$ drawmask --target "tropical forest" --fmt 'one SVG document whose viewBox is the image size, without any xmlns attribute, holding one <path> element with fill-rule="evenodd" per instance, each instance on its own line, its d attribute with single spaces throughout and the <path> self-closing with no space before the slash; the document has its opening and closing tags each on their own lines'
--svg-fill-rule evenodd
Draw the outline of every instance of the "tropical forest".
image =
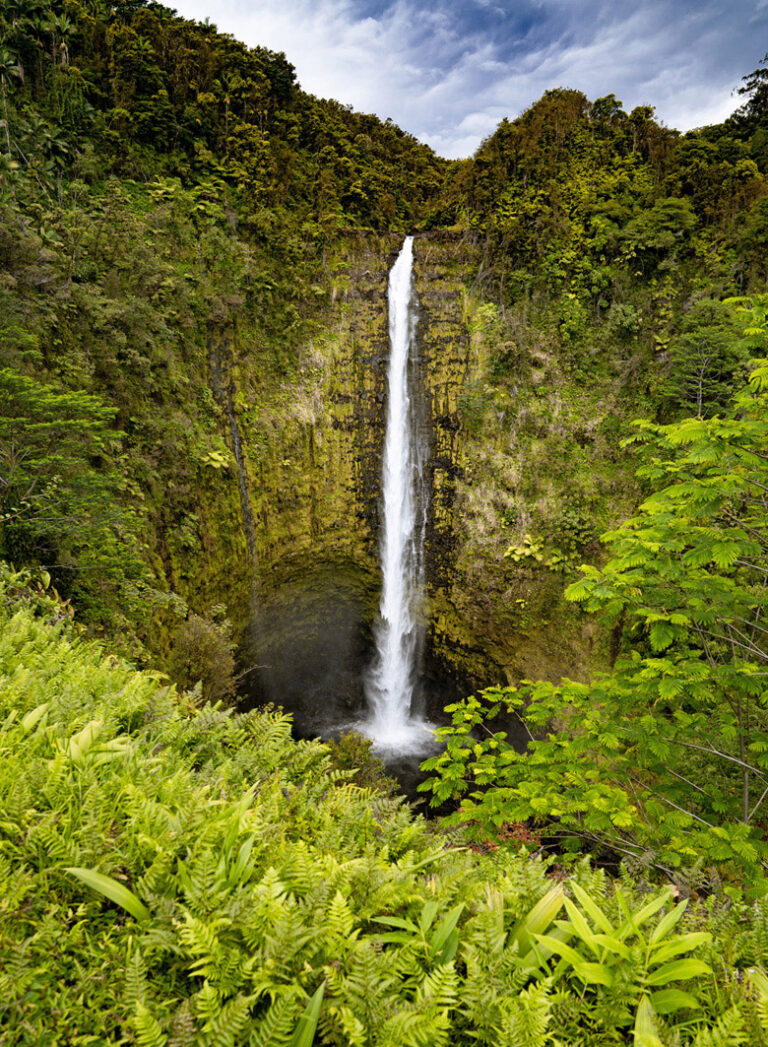
<svg viewBox="0 0 768 1047">
<path fill-rule="evenodd" d="M 768 65 L 744 66 L 733 113 L 723 122 L 679 133 L 644 107 L 555 85 L 520 114 L 509 113 L 469 159 L 447 160 L 393 122 L 302 90 L 290 57 L 180 15 L 154 0 L 3 0 L 0 4 L 0 1043 L 9 1047 L 610 1047 L 750 1047 L 768 1044 Z"/>
</svg>

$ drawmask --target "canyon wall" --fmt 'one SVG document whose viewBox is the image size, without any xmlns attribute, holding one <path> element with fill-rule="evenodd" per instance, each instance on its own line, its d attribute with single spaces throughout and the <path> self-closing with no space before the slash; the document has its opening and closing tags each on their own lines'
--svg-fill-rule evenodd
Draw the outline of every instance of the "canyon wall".
<svg viewBox="0 0 768 1047">
<path fill-rule="evenodd" d="M 222 413 L 223 433 L 233 456 L 228 471 L 230 513 L 239 488 L 241 549 L 231 550 L 217 584 L 241 635 L 243 670 L 258 666 L 248 678 L 253 698 L 287 705 L 308 732 L 319 719 L 345 721 L 363 703 L 361 669 L 370 656 L 371 624 L 377 611 L 380 580 L 376 558 L 388 348 L 386 290 L 388 272 L 401 243 L 399 236 L 355 233 L 325 263 L 331 303 L 303 348 L 295 372 L 265 383 L 263 366 L 231 326 L 219 335 L 220 348 L 212 358 L 211 382 Z M 414 274 L 419 316 L 416 350 L 429 432 L 431 497 L 426 542 L 428 636 L 425 669 L 427 697 L 431 712 L 475 687 L 530 676 L 585 676 L 592 658 L 590 629 L 580 612 L 562 601 L 563 575 L 531 559 L 520 563 L 503 555 L 511 540 L 493 507 L 500 496 L 491 448 L 509 459 L 503 436 L 510 417 L 490 417 L 479 431 L 472 423 L 472 395 L 488 351 L 483 298 L 472 282 L 479 263 L 479 248 L 465 235 L 441 232 L 416 237 Z"/>
</svg>

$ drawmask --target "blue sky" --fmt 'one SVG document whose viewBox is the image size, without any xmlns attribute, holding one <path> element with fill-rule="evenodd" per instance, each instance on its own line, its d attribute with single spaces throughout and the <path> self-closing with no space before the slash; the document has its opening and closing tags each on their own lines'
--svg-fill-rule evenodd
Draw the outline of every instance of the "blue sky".
<svg viewBox="0 0 768 1047">
<path fill-rule="evenodd" d="M 447 157 L 469 156 L 504 116 L 515 117 L 547 89 L 560 86 L 581 89 L 592 99 L 613 92 L 628 109 L 640 104 L 655 105 L 659 120 L 683 130 L 724 119 L 740 102 L 733 92 L 743 75 L 755 68 L 768 49 L 768 0 L 612 0 L 393 0 L 164 0 L 186 18 L 206 19 L 247 43 L 286 52 L 305 91 L 351 104 L 356 109 L 390 118 Z"/>
</svg>

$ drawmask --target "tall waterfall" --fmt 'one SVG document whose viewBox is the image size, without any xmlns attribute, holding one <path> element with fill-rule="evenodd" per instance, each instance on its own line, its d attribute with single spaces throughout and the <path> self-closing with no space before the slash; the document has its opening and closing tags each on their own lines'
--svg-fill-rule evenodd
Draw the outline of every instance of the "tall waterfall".
<svg viewBox="0 0 768 1047">
<path fill-rule="evenodd" d="M 401 754 L 425 749 L 434 740 L 429 725 L 413 711 L 423 637 L 420 613 L 424 592 L 423 555 L 427 500 L 424 473 L 427 451 L 424 433 L 419 430 L 415 400 L 409 377 L 409 358 L 416 327 L 412 285 L 413 238 L 408 236 L 389 275 L 388 294 L 390 358 L 388 376 L 388 403 L 382 476 L 383 494 L 383 522 L 380 540 L 382 587 L 379 618 L 375 626 L 376 654 L 366 688 L 371 717 L 361 728 L 372 738 L 376 749 Z"/>
</svg>

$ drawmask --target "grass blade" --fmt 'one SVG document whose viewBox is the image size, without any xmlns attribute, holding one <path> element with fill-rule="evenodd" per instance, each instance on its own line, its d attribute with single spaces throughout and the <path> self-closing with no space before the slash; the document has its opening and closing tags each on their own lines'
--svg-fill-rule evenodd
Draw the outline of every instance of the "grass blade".
<svg viewBox="0 0 768 1047">
<path fill-rule="evenodd" d="M 318 1022 L 325 989 L 324 981 L 315 992 L 304 1012 L 300 1018 L 293 1036 L 290 1042 L 290 1047 L 312 1047 Z"/>
<path fill-rule="evenodd" d="M 67 867 L 64 871 L 77 878 L 87 886 L 101 894 L 123 908 L 141 922 L 149 920 L 151 915 L 149 911 L 134 893 L 114 879 L 90 869 L 75 867 Z"/>
</svg>

